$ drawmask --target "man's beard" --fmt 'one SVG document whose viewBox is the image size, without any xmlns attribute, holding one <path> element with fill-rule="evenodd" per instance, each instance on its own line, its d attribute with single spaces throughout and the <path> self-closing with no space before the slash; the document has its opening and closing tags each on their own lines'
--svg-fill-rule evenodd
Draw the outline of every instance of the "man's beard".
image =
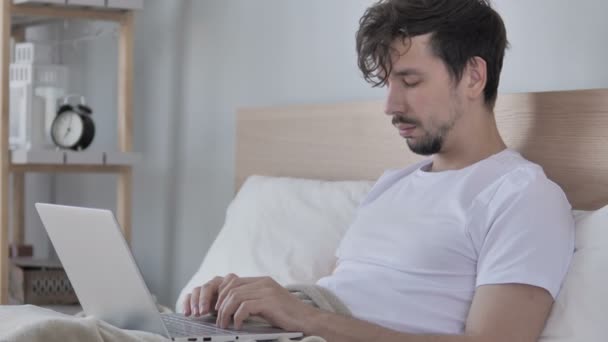
<svg viewBox="0 0 608 342">
<path fill-rule="evenodd" d="M 412 139 L 407 139 L 407 144 L 411 151 L 419 155 L 428 156 L 439 153 L 443 147 L 444 137 L 442 134 L 432 135 L 427 132 L 418 142 L 414 143 Z"/>
<path fill-rule="evenodd" d="M 411 151 L 414 153 L 425 156 L 429 156 L 441 152 L 447 134 L 454 126 L 457 120 L 460 116 L 460 114 L 456 112 L 454 116 L 450 120 L 450 121 L 438 127 L 435 134 L 434 134 L 424 128 L 419 121 L 403 117 L 395 116 L 393 118 L 393 125 L 400 123 L 416 125 L 420 129 L 422 129 L 425 133 L 423 136 L 415 140 L 411 138 L 407 139 L 407 144 Z"/>
</svg>

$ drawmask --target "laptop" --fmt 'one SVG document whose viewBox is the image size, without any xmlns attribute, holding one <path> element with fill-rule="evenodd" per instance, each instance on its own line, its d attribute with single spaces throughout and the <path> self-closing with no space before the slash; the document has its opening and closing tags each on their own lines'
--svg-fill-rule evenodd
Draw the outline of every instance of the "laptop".
<svg viewBox="0 0 608 342">
<path fill-rule="evenodd" d="M 160 314 L 128 247 L 112 211 L 106 210 L 36 203 L 36 208 L 46 230 L 72 285 L 85 313 L 107 322 L 119 328 L 145 331 L 162 335 L 174 341 L 221 341 L 272 340 L 280 337 L 295 338 L 304 336 L 299 332 L 287 332 L 262 323 L 247 323 L 239 330 L 217 328 L 214 317 L 186 317 L 181 314 Z"/>
</svg>

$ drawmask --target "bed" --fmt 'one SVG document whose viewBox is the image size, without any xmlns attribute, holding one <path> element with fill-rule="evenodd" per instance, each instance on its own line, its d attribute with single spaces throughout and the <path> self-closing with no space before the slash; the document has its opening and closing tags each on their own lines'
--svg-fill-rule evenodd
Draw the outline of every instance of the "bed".
<svg viewBox="0 0 608 342">
<path fill-rule="evenodd" d="M 410 151 L 390 123 L 390 118 L 383 114 L 383 102 L 352 103 L 241 109 L 237 115 L 236 177 L 237 195 L 228 210 L 225 224 L 198 271 L 184 289 L 180 298 L 194 286 L 199 286 L 213 277 L 231 272 L 244 276 L 270 275 L 283 285 L 296 282 L 313 282 L 332 271 L 335 249 L 355 213 L 358 201 L 385 169 L 404 167 L 422 159 Z M 507 145 L 543 167 L 547 175 L 563 188 L 573 208 L 577 229 L 576 253 L 570 270 L 542 337 L 541 342 L 602 341 L 608 340 L 608 326 L 602 321 L 608 312 L 608 223 L 608 89 L 587 90 L 499 95 L 495 110 L 498 126 Z M 298 240 L 285 246 L 285 241 Z"/>
<path fill-rule="evenodd" d="M 353 103 L 241 109 L 237 112 L 236 176 L 235 182 L 237 194 L 227 211 L 225 224 L 197 272 L 184 288 L 176 305 L 177 311 L 185 293 L 215 276 L 233 272 L 242 276 L 271 275 L 282 284 L 293 282 L 312 282 L 332 271 L 335 248 L 356 210 L 358 202 L 384 170 L 403 167 L 422 158 L 411 153 L 383 113 L 381 101 Z M 547 175 L 563 188 L 574 208 L 585 212 L 577 211 L 577 251 L 572 269 L 561 292 L 541 341 L 546 342 L 601 341 L 608 339 L 608 328 L 602 321 L 608 312 L 608 291 L 604 281 L 608 279 L 608 195 L 608 89 L 499 95 L 495 111 L 500 131 L 508 146 L 519 151 L 527 158 L 543 166 Z M 107 337 L 103 341 L 124 340 L 152 341 L 159 339 L 151 336 L 127 336 L 122 332 L 103 325 L 96 325 Z M 7 320 L 14 314 L 0 311 L 0 340 L 14 332 Z M 47 316 L 36 316 L 35 324 L 45 323 Z M 71 330 L 66 329 L 64 337 L 69 336 Z"/>
</svg>

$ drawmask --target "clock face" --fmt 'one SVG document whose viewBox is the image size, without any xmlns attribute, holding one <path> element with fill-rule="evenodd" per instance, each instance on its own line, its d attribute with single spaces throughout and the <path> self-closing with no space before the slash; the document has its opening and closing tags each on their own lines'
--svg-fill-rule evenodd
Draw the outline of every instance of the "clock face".
<svg viewBox="0 0 608 342">
<path fill-rule="evenodd" d="M 65 148 L 69 148 L 77 144 L 81 137 L 84 129 L 82 120 L 79 115 L 73 112 L 64 112 L 57 117 L 52 127 L 52 134 L 55 141 L 58 145 Z"/>
</svg>

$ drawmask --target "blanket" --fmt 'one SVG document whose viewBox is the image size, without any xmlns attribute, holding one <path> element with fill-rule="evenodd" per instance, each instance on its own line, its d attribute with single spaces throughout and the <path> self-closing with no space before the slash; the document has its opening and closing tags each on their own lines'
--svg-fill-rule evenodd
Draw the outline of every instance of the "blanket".
<svg viewBox="0 0 608 342">
<path fill-rule="evenodd" d="M 53 342 L 79 342 L 83 341 L 98 342 L 167 342 L 166 338 L 159 335 L 144 332 L 119 329 L 107 323 L 91 317 L 78 317 L 66 315 L 51 310 L 29 305 L 22 306 L 0 306 L 0 341 L 7 342 L 40 342 L 44 341 Z"/>
<path fill-rule="evenodd" d="M 31 305 L 24 305 L 20 306 L 0 306 L 0 341 L 7 342 L 78 342 L 82 341 L 97 342 L 167 342 L 165 337 L 145 332 L 120 329 L 100 320 L 88 316 L 83 317 L 66 315 L 58 312 Z M 286 287 L 289 291 L 303 301 L 320 309 L 345 315 L 350 315 L 348 309 L 332 294 L 326 290 L 314 285 L 293 285 Z M 301 342 L 325 342 L 325 340 L 319 337 L 310 336 L 304 338 Z M 277 342 L 289 341 L 286 339 L 282 339 Z"/>
</svg>

